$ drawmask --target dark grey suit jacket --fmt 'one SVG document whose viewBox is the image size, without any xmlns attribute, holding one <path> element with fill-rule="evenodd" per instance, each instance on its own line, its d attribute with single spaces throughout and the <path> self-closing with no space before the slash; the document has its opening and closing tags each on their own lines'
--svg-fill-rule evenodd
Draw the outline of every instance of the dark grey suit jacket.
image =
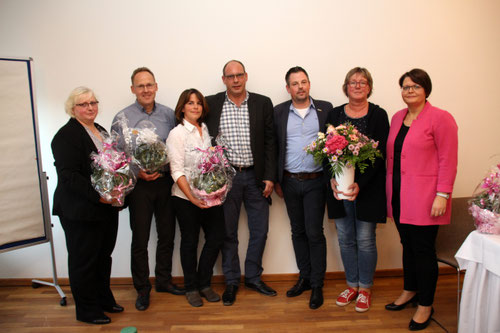
<svg viewBox="0 0 500 333">
<path fill-rule="evenodd" d="M 273 126 L 273 107 L 271 99 L 265 96 L 253 93 L 249 93 L 248 106 L 249 112 L 250 130 L 251 148 L 254 161 L 254 169 L 258 186 L 261 186 L 262 180 L 269 180 L 274 182 L 276 179 L 276 150 Z M 204 120 L 213 139 L 219 134 L 220 119 L 223 105 L 225 100 L 226 92 L 219 92 L 221 93 L 205 97 L 209 106 L 209 111 L 205 120 Z"/>
<path fill-rule="evenodd" d="M 292 99 L 278 105 L 274 109 L 274 124 L 277 142 L 278 158 L 277 166 L 278 182 L 282 182 L 286 155 L 286 146 L 287 136 L 286 138 L 288 119 L 290 110 L 290 106 L 292 103 Z M 329 102 L 320 100 L 316 100 L 311 98 L 316 109 L 319 125 L 319 131 L 324 131 L 327 117 L 333 108 L 332 104 Z"/>
</svg>

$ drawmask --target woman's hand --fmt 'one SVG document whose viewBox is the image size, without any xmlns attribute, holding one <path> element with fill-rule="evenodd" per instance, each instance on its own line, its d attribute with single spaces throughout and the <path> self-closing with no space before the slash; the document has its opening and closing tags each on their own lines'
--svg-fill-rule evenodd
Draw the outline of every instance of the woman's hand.
<svg viewBox="0 0 500 333">
<path fill-rule="evenodd" d="M 204 200 L 199 199 L 193 196 L 191 196 L 190 200 L 193 204 L 202 209 L 204 209 L 209 208 L 209 207 Z"/>
<path fill-rule="evenodd" d="M 340 194 L 351 197 L 345 200 L 354 201 L 359 193 L 359 185 L 355 182 L 347 188 L 351 191 L 347 193 L 338 190 L 337 188 L 338 184 L 335 178 L 331 178 L 330 183 L 331 183 L 331 187 L 334 193 L 334 197 L 338 200 L 343 200 L 337 196 Z"/>
<path fill-rule="evenodd" d="M 444 215 L 446 212 L 447 203 L 447 199 L 443 197 L 439 196 L 436 196 L 433 203 L 431 211 L 431 215 L 432 217 L 436 217 Z"/>
</svg>

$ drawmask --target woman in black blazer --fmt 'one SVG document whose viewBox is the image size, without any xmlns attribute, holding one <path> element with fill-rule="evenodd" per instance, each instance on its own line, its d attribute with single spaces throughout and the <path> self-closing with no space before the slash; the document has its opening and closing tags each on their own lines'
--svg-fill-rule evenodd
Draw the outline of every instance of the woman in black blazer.
<svg viewBox="0 0 500 333">
<path fill-rule="evenodd" d="M 53 214 L 58 215 L 65 233 L 68 258 L 70 284 L 75 303 L 77 320 L 94 324 L 106 324 L 112 321 L 104 312 L 122 312 L 124 308 L 117 304 L 110 289 L 111 255 L 115 245 L 118 226 L 118 210 L 96 192 L 91 183 L 91 163 L 90 154 L 102 147 L 103 135 L 107 135 L 106 129 L 93 122 L 98 112 L 98 102 L 92 90 L 85 87 L 78 87 L 71 92 L 64 107 L 71 118 L 55 135 L 51 145 L 58 177 L 58 182 L 53 201 Z"/>
</svg>

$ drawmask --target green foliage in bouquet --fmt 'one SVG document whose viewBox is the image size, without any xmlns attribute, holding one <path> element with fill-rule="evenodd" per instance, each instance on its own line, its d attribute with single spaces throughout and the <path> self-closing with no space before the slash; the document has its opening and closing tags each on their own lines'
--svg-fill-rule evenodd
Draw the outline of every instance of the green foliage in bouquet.
<svg viewBox="0 0 500 333">
<path fill-rule="evenodd" d="M 157 141 L 150 143 L 143 143 L 137 146 L 134 152 L 134 161 L 143 169 L 150 172 L 155 172 L 167 163 L 167 154 L 164 143 Z"/>
<path fill-rule="evenodd" d="M 209 172 L 211 173 L 199 174 L 192 180 L 193 184 L 197 189 L 204 190 L 208 194 L 216 191 L 223 187 L 227 182 L 227 175 L 223 172 Z"/>
</svg>

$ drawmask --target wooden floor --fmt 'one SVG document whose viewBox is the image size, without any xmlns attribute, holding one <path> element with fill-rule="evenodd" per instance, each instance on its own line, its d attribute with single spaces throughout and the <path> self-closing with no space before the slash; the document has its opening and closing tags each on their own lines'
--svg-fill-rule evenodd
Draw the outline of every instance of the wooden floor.
<svg viewBox="0 0 500 333">
<path fill-rule="evenodd" d="M 336 306 L 335 299 L 345 286 L 343 280 L 326 280 L 324 289 L 325 303 L 321 308 L 314 310 L 308 309 L 309 291 L 295 298 L 286 298 L 286 291 L 294 283 L 288 282 L 267 282 L 279 292 L 277 297 L 266 297 L 241 286 L 234 306 L 223 306 L 221 302 L 215 303 L 205 302 L 204 306 L 197 308 L 191 307 L 183 296 L 152 292 L 151 297 L 151 305 L 146 312 L 138 312 L 134 306 L 136 295 L 135 291 L 131 285 L 114 285 L 112 288 L 118 303 L 125 307 L 125 312 L 117 314 L 111 314 L 112 324 L 98 326 L 82 323 L 75 320 L 73 300 L 68 286 L 62 287 L 67 295 L 68 306 L 60 306 L 58 294 L 54 288 L 45 286 L 35 289 L 28 286 L 0 287 L 0 332 L 120 332 L 124 327 L 135 326 L 139 333 L 152 332 L 354 332 L 408 332 L 408 324 L 415 309 L 408 308 L 398 312 L 385 311 L 384 305 L 393 301 L 399 294 L 402 288 L 402 278 L 375 278 L 371 310 L 362 314 L 355 312 L 353 303 L 343 308 Z M 456 275 L 440 275 L 434 305 L 435 311 L 434 318 L 450 332 L 457 332 L 456 305 Z M 432 322 L 425 332 L 446 332 L 438 324 Z M 224 284 L 214 284 L 214 289 L 222 294 L 224 288 Z"/>
</svg>

